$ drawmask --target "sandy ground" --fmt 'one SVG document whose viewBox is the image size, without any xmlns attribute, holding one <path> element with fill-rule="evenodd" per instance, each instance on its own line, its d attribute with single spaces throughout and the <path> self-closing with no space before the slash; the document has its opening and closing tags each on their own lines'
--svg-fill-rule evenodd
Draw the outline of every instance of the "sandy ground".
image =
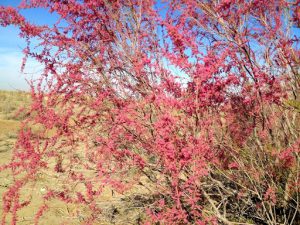
<svg viewBox="0 0 300 225">
<path fill-rule="evenodd" d="M 131 190 L 133 191 L 123 195 L 115 193 L 112 196 L 112 191 L 109 189 L 105 189 L 98 203 L 103 210 L 103 213 L 96 224 L 138 224 L 139 217 L 143 217 L 142 211 L 137 205 L 137 207 L 127 204 L 129 203 L 122 200 L 128 198 L 141 191 L 137 190 Z M 23 196 L 33 196 L 31 204 L 19 211 L 18 216 L 19 216 L 19 220 L 18 224 L 27 225 L 34 224 L 34 216 L 38 209 L 42 204 L 42 197 L 45 192 L 45 187 L 58 185 L 58 178 L 41 174 L 34 186 L 26 186 L 23 192 Z M 50 224 L 81 224 L 84 220 L 85 214 L 84 216 L 85 209 L 77 206 L 65 204 L 57 200 L 52 200 L 49 205 L 49 210 L 43 216 L 39 224 L 47 225 Z M 9 162 L 11 158 L 11 151 L 15 142 L 16 133 L 12 133 L 17 130 L 18 122 L 12 121 L 4 121 L 0 120 L 0 129 L 1 133 L 0 140 L 0 165 Z M 10 171 L 0 172 L 0 196 L 4 193 L 12 182 L 12 177 Z M 2 197 L 0 200 L 0 213 L 2 216 Z M 10 125 L 15 127 L 9 127 Z"/>
<path fill-rule="evenodd" d="M 140 218 L 143 218 L 143 208 L 140 206 L 132 205 L 128 199 L 133 199 L 139 195 L 145 194 L 145 191 L 136 187 L 135 189 L 123 195 L 115 193 L 114 196 L 109 188 L 105 189 L 98 203 L 103 210 L 103 212 L 96 224 L 139 224 Z M 16 140 L 18 130 L 20 125 L 20 121 L 12 119 L 12 110 L 16 110 L 17 107 L 23 104 L 21 97 L 10 93 L 4 92 L 4 94 L 0 92 L 0 165 L 3 165 L 11 160 L 12 150 Z M 24 225 L 29 225 L 34 224 L 34 215 L 42 204 L 42 197 L 46 190 L 45 187 L 58 185 L 59 177 L 54 177 L 46 173 L 40 175 L 37 179 L 35 185 L 27 186 L 22 193 L 23 198 L 25 198 L 32 195 L 32 203 L 18 212 L 18 216 L 19 220 L 17 224 Z M 86 209 L 79 206 L 69 205 L 63 203 L 57 200 L 52 200 L 49 205 L 49 210 L 44 214 L 39 223 L 44 225 L 69 224 L 82 224 L 84 220 Z M 12 182 L 11 171 L 2 171 L 0 174 L 0 196 L 4 193 Z M 14 106 L 11 111 L 7 110 L 8 102 L 13 102 Z M 2 219 L 2 196 L 0 199 L 0 214 Z M 1 106 L 7 111 L 1 111 Z M 18 99 L 18 105 L 16 102 L 14 99 Z"/>
<path fill-rule="evenodd" d="M 123 199 L 133 198 L 140 194 L 145 194 L 145 191 L 137 188 L 129 193 L 123 195 L 115 193 L 113 196 L 110 188 L 105 189 L 101 197 L 98 202 L 103 211 L 96 224 L 139 224 L 140 218 L 143 217 L 143 210 L 141 206 L 132 205 Z M 32 195 L 32 203 L 18 212 L 18 216 L 19 220 L 17 224 L 24 225 L 29 225 L 34 224 L 34 215 L 43 203 L 42 198 L 46 190 L 45 187 L 54 187 L 61 184 L 60 178 L 46 173 L 37 178 L 35 185 L 30 186 L 26 186 L 22 193 L 24 197 Z M 44 214 L 39 223 L 44 225 L 53 224 L 81 224 L 84 220 L 87 210 L 83 207 L 65 204 L 57 200 L 52 200 L 49 205 L 49 210 Z M 15 143 L 20 123 L 19 121 L 9 120 L 0 120 L 0 165 L 3 165 L 11 160 L 12 150 Z M 0 196 L 4 193 L 12 182 L 11 172 L 8 170 L 0 172 Z M 2 197 L 0 200 L 0 215 L 2 215 Z"/>
</svg>

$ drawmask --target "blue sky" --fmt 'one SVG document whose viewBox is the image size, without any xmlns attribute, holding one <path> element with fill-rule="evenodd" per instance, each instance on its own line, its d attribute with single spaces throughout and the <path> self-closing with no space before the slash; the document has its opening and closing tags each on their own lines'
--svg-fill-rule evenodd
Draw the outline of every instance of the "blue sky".
<svg viewBox="0 0 300 225">
<path fill-rule="evenodd" d="M 29 79 L 33 77 L 37 77 L 40 73 L 42 68 L 38 63 L 32 60 L 28 59 L 27 65 L 23 74 L 20 71 L 22 60 L 22 50 L 26 45 L 25 41 L 18 36 L 18 28 L 11 26 L 4 28 L 0 26 L 0 90 L 27 90 L 28 86 L 25 80 L 25 78 Z M 33 23 L 41 25 L 46 24 L 50 25 L 54 23 L 57 19 L 57 15 L 50 14 L 47 10 L 38 8 L 39 9 L 30 9 L 22 10 L 20 13 Z M 0 0 L 0 6 L 10 6 L 17 7 L 22 0 Z M 299 37 L 300 33 L 299 29 L 292 30 L 295 35 Z"/>
<path fill-rule="evenodd" d="M 18 29 L 12 26 L 4 28 L 0 27 L 0 82 L 0 89 L 26 89 L 26 84 L 24 80 L 24 76 L 20 72 L 20 68 L 22 56 L 22 49 L 25 45 L 24 41 L 18 38 Z M 11 5 L 15 6 L 19 1 L 15 0 L 11 1 L 12 0 L 1 0 L 0 4 L 1 6 L 5 5 Z"/>
<path fill-rule="evenodd" d="M 4 28 L 0 26 L 0 89 L 9 90 L 24 90 L 28 89 L 27 82 L 26 84 L 25 78 L 29 79 L 33 76 L 37 76 L 41 69 L 41 66 L 36 62 L 32 60 L 29 60 L 23 75 L 20 71 L 22 60 L 22 50 L 26 45 L 25 41 L 18 37 L 18 30 L 15 26 L 4 27 Z M 21 12 L 24 16 L 32 22 L 36 24 L 52 24 L 55 20 L 55 16 L 50 14 L 44 9 L 28 9 Z M 0 0 L 0 6 L 18 6 L 21 0 Z"/>
</svg>

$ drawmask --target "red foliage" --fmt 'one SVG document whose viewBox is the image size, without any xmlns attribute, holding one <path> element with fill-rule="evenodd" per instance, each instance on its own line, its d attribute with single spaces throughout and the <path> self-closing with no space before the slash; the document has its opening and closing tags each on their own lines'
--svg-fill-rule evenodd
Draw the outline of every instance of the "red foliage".
<svg viewBox="0 0 300 225">
<path fill-rule="evenodd" d="M 47 209 L 47 201 L 54 198 L 64 202 L 88 206 L 92 212 L 85 222 L 92 224 L 102 209 L 96 204 L 105 185 L 122 193 L 141 183 L 140 178 L 148 178 L 147 184 L 152 192 L 144 206 L 149 217 L 143 222 L 169 224 L 216 224 L 220 222 L 230 224 L 231 219 L 242 222 L 251 220 L 255 223 L 293 223 L 299 216 L 292 199 L 299 194 L 299 135 L 296 128 L 298 120 L 288 121 L 294 112 L 283 105 L 288 98 L 298 99 L 299 77 L 297 73 L 299 62 L 298 38 L 289 29 L 299 23 L 299 2 L 276 0 L 265 1 L 257 0 L 190 1 L 180 0 L 171 1 L 133 0 L 107 1 L 84 0 L 24 0 L 18 9 L 0 6 L 0 26 L 15 25 L 21 28 L 21 37 L 28 39 L 28 46 L 24 51 L 25 57 L 32 57 L 46 67 L 39 79 L 31 83 L 32 104 L 29 110 L 29 116 L 24 122 L 10 164 L 1 166 L 1 170 L 12 169 L 14 182 L 3 197 L 3 225 L 12 213 L 12 224 L 17 224 L 17 210 L 27 204 L 20 203 L 20 191 L 25 185 L 34 181 L 40 172 L 45 171 L 64 176 L 57 190 L 47 186 L 48 194 L 44 195 L 44 203 L 36 215 L 36 224 Z M 60 18 L 54 25 L 42 26 L 32 24 L 19 14 L 19 9 L 41 7 L 58 14 Z M 31 37 L 39 41 L 39 48 L 32 48 Z M 76 190 L 71 187 L 79 182 L 85 190 Z M 274 217 L 273 212 L 282 210 L 283 206 L 286 213 Z M 30 130 L 33 125 L 41 128 L 37 134 Z M 294 182 L 298 188 L 288 188 Z M 284 194 L 274 193 L 284 188 Z M 270 188 L 270 183 L 279 187 Z M 137 175 L 133 179 L 133 170 Z"/>
</svg>

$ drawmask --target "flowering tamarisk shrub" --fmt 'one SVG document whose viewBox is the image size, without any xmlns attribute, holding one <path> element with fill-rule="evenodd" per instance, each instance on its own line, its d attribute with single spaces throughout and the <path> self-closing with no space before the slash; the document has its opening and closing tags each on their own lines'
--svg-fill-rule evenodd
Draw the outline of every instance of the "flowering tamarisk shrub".
<svg viewBox="0 0 300 225">
<path fill-rule="evenodd" d="M 34 184 L 40 173 L 57 173 L 57 188 L 48 187 L 41 206 L 35 217 L 35 224 L 39 222 L 52 198 L 89 208 L 90 212 L 84 219 L 85 224 L 96 224 L 103 210 L 97 202 L 106 186 L 121 194 L 137 185 L 149 189 L 148 201 L 143 202 L 145 216 L 142 223 L 149 224 L 295 224 L 300 222 L 299 169 L 300 163 L 299 112 L 290 102 L 299 102 L 299 1 L 277 0 L 264 1 L 228 0 L 191 1 L 179 0 L 170 1 L 134 0 L 104 1 L 100 0 L 24 0 L 17 9 L 6 7 L 0 7 L 0 22 L 2 26 L 14 25 L 20 27 L 20 36 L 29 41 L 24 53 L 24 66 L 28 57 L 32 57 L 45 66 L 39 79 L 31 82 L 32 105 L 28 110 L 28 118 L 24 121 L 13 154 L 11 163 L 0 166 L 1 170 L 11 169 L 14 181 L 3 196 L 2 225 L 10 220 L 11 224 L 17 224 L 19 210 L 30 203 L 30 198 L 23 200 L 22 191 L 27 184 Z M 19 10 L 40 7 L 60 16 L 56 24 L 42 26 L 34 25 L 20 15 Z M 40 126 L 40 131 L 36 133 L 32 131 L 31 126 Z M 38 47 L 34 48 L 31 39 L 39 40 Z"/>
</svg>

